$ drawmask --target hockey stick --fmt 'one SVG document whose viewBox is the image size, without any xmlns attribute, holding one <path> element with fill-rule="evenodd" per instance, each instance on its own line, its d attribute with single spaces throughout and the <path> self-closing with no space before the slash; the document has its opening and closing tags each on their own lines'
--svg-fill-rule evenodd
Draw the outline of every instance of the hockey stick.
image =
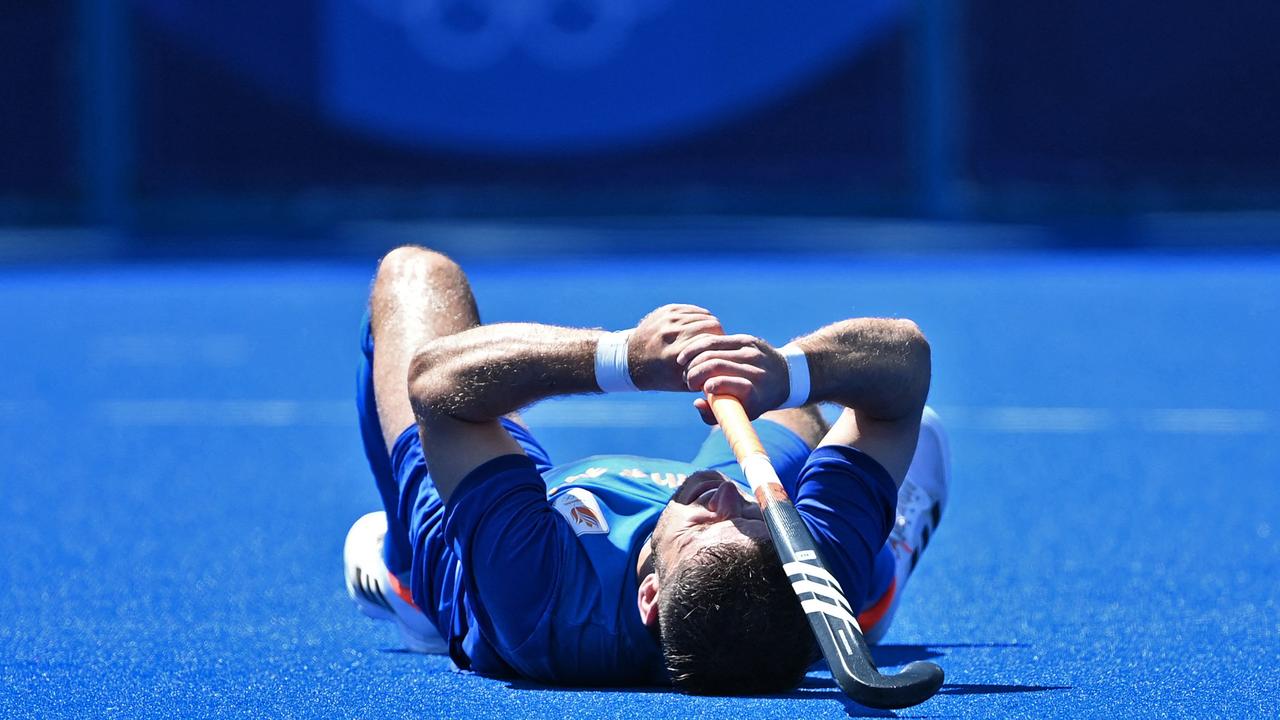
<svg viewBox="0 0 1280 720">
<path fill-rule="evenodd" d="M 916 705 L 933 696 L 943 684 L 944 672 L 937 664 L 921 661 L 913 662 L 896 675 L 883 675 L 877 670 L 853 610 L 839 584 L 826 568 L 813 539 L 783 487 L 741 404 L 736 398 L 725 395 L 708 395 L 708 402 L 734 453 L 763 512 L 776 549 L 837 684 L 851 698 L 864 706 L 883 709 L 896 709 Z"/>
</svg>

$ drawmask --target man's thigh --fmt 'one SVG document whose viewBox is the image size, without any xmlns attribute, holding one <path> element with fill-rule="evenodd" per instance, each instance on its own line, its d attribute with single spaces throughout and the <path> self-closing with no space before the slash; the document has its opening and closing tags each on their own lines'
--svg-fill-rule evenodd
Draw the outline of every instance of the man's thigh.
<svg viewBox="0 0 1280 720">
<path fill-rule="evenodd" d="M 421 247 L 400 247 L 381 260 L 370 297 L 371 326 L 374 342 L 373 380 L 378 414 L 386 447 L 390 451 L 405 428 L 416 423 L 408 393 L 408 371 L 417 350 L 432 339 L 456 333 L 479 325 L 480 321 L 476 304 L 466 277 L 460 267 L 445 255 Z"/>
</svg>

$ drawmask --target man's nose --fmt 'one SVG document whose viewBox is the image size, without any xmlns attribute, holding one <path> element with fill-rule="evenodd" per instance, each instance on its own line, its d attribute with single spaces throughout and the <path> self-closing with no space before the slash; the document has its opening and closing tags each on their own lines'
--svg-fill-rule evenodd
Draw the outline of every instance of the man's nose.
<svg viewBox="0 0 1280 720">
<path fill-rule="evenodd" d="M 722 518 L 729 518 L 741 516 L 744 501 L 736 485 L 731 481 L 726 480 L 721 483 L 711 500 L 710 509 L 718 516 Z"/>
</svg>

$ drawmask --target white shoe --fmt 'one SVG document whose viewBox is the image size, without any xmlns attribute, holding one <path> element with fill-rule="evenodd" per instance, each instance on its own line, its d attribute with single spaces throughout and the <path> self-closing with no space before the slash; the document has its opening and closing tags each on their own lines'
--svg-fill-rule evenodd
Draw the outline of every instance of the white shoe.
<svg viewBox="0 0 1280 720">
<path fill-rule="evenodd" d="M 393 622 L 400 632 L 406 648 L 414 652 L 448 654 L 448 645 L 413 601 L 408 588 L 408 582 L 394 576 L 388 570 L 383 559 L 383 544 L 387 528 L 385 512 L 379 511 L 365 515 L 356 521 L 347 534 L 343 551 L 347 592 L 361 613 L 371 618 Z"/>
<path fill-rule="evenodd" d="M 878 642 L 887 631 L 902 597 L 905 586 L 940 522 L 947 500 L 950 475 L 950 455 L 948 439 L 939 417 L 931 408 L 925 407 L 923 414 L 917 448 L 905 479 L 899 490 L 895 525 L 888 540 L 895 559 L 895 579 L 889 606 L 872 627 L 865 629 L 868 642 Z"/>
</svg>

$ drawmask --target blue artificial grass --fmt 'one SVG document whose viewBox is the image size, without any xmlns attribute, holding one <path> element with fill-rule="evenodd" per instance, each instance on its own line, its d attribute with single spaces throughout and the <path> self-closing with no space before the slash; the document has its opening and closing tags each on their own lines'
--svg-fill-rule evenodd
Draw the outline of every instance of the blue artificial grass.
<svg viewBox="0 0 1280 720">
<path fill-rule="evenodd" d="M 0 270 L 0 712 L 1 717 L 187 716 L 464 717 L 990 717 L 1271 716 L 1280 637 L 1280 259 L 1069 255 L 898 259 L 758 258 L 715 263 L 721 273 L 709 278 L 706 260 L 625 259 L 468 266 L 485 321 L 526 320 L 620 328 L 666 301 L 698 302 L 720 313 L 727 327 L 781 342 L 826 322 L 853 315 L 901 315 L 918 321 L 933 342 L 935 377 L 931 400 L 951 429 L 955 488 L 942 526 L 914 577 L 877 661 L 890 667 L 929 658 L 945 666 L 949 682 L 934 700 L 897 713 L 874 712 L 844 699 L 825 673 L 814 672 L 794 694 L 764 698 L 692 698 L 654 689 L 561 689 L 459 674 L 445 658 L 398 652 L 394 630 L 359 617 L 342 592 L 341 544 L 349 523 L 378 504 L 360 450 L 352 401 L 358 325 L 373 265 L 292 263 L 152 265 Z M 556 400 L 525 414 L 557 460 L 606 451 L 689 457 L 706 432 L 682 395 Z M 580 415 L 586 403 L 603 403 L 619 421 L 603 424 Z"/>
</svg>

